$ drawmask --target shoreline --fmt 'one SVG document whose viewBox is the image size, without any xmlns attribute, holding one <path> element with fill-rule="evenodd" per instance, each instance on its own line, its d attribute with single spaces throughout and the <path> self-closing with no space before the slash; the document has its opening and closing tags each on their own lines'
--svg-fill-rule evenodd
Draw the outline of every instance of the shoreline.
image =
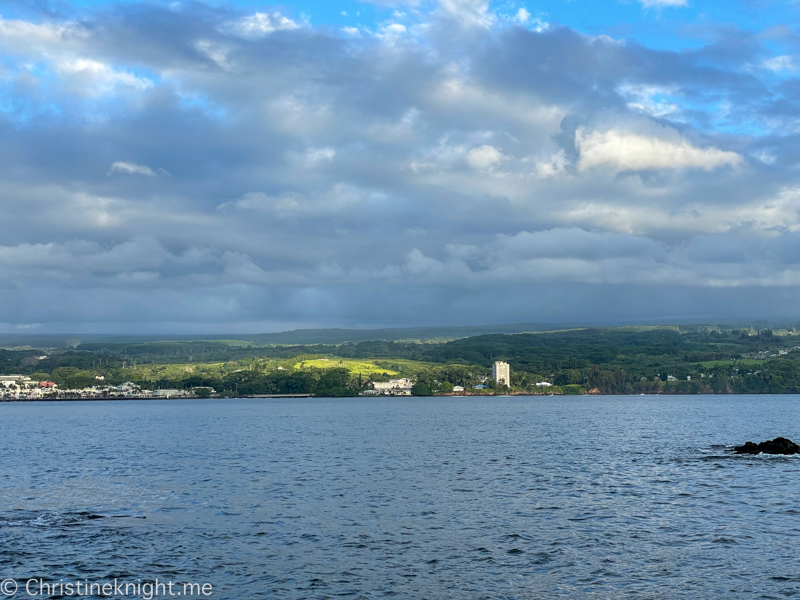
<svg viewBox="0 0 800 600">
<path fill-rule="evenodd" d="M 169 398 L 131 397 L 83 398 L 79 397 L 55 398 L 38 398 L 0 399 L 0 404 L 9 403 L 21 403 L 44 402 L 52 403 L 75 402 L 158 401 L 199 400 L 276 399 L 320 399 L 339 400 L 349 398 L 376 399 L 417 398 L 433 399 L 437 398 L 478 397 L 486 398 L 519 397 L 534 397 L 538 398 L 553 397 L 569 398 L 574 397 L 629 397 L 652 396 L 675 397 L 706 396 L 798 396 L 797 392 L 781 392 L 773 393 L 765 392 L 741 393 L 737 392 L 688 394 L 684 393 L 646 393 L 612 394 L 589 393 L 573 394 L 532 394 L 518 392 L 506 394 L 440 394 L 429 396 L 385 395 L 373 396 L 342 396 L 338 397 L 318 396 L 310 394 L 282 394 L 202 397 L 196 396 L 168 397 Z"/>
</svg>

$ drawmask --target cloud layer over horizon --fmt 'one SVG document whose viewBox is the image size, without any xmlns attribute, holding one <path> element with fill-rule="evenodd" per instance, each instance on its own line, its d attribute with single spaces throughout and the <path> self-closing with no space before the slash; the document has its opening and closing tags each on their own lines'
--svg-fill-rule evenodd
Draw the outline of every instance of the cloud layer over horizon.
<svg viewBox="0 0 800 600">
<path fill-rule="evenodd" d="M 0 247 L 0 329 L 114 331 L 262 331 L 307 326 L 387 326 L 548 321 L 628 322 L 642 320 L 800 317 L 800 77 L 800 36 L 781 22 L 759 31 L 720 25 L 703 29 L 703 44 L 680 50 L 657 49 L 623 37 L 592 35 L 547 20 L 517 3 L 491 4 L 482 0 L 442 0 L 435 2 L 392 2 L 386 20 L 360 28 L 313 25 L 306 17 L 269 6 L 256 11 L 194 3 L 103 5 L 79 11 L 27 10 L 0 20 L 0 207 L 5 218 Z M 686 1 L 649 0 L 640 10 L 681 10 Z"/>
</svg>

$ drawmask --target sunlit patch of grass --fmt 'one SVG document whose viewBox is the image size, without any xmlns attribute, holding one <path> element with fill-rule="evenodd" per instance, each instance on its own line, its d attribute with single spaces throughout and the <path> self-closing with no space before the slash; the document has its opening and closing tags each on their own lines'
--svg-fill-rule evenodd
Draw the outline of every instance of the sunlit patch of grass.
<svg viewBox="0 0 800 600">
<path fill-rule="evenodd" d="M 314 368 L 318 369 L 347 368 L 350 372 L 355 374 L 360 373 L 364 376 L 368 376 L 372 374 L 379 374 L 398 375 L 398 371 L 394 370 L 375 364 L 374 362 L 356 359 L 351 359 L 332 357 L 330 358 L 316 359 L 300 362 L 294 365 L 294 369 L 307 369 Z"/>
</svg>

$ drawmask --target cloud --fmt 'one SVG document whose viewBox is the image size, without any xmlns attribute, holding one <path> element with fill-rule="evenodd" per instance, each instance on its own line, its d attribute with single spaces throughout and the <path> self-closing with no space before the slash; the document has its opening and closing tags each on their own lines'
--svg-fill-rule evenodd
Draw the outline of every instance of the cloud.
<svg viewBox="0 0 800 600">
<path fill-rule="evenodd" d="M 495 17 L 489 10 L 489 0 L 440 0 L 439 7 L 442 14 L 454 19 L 463 26 L 472 27 L 487 27 L 491 25 Z"/>
<path fill-rule="evenodd" d="M 147 166 L 125 161 L 118 161 L 113 163 L 108 173 L 110 175 L 114 173 L 133 174 L 143 175 L 153 177 L 157 175 L 151 168 Z"/>
<path fill-rule="evenodd" d="M 701 236 L 686 245 L 673 246 L 638 235 L 586 231 L 579 228 L 561 228 L 534 232 L 523 231 L 512 235 L 500 235 L 483 246 L 448 245 L 442 259 L 431 257 L 416 249 L 409 252 L 403 264 L 375 272 L 372 277 L 406 285 L 444 282 L 468 286 L 532 284 L 642 285 L 640 284 L 694 286 L 703 288 L 776 287 L 792 287 L 800 285 L 800 260 L 795 256 L 784 262 L 770 265 L 769 255 L 785 253 L 787 242 L 794 249 L 796 242 L 786 235 L 770 238 L 750 237 L 751 263 L 743 264 L 744 255 L 730 233 Z M 760 265 L 757 271 L 753 269 L 753 263 Z"/>
<path fill-rule="evenodd" d="M 68 82 L 68 87 L 78 94 L 93 96 L 110 93 L 120 87 L 128 87 L 135 91 L 142 91 L 153 87 L 153 82 L 147 78 L 139 77 L 127 72 L 114 70 L 111 66 L 95 60 L 80 58 L 70 60 L 66 59 L 57 61 L 53 64 L 55 72 Z"/>
<path fill-rule="evenodd" d="M 333 161 L 336 155 L 335 149 L 327 147 L 325 148 L 309 148 L 303 153 L 289 152 L 291 160 L 308 168 L 314 168 Z"/>
<path fill-rule="evenodd" d="M 774 39 L 722 31 L 681 51 L 541 23 L 517 5 L 451 0 L 413 3 L 384 22 L 358 26 L 358 37 L 269 9 L 255 13 L 226 4 L 119 4 L 113 10 L 83 8 L 80 20 L 51 15 L 28 19 L 0 19 L 0 162 L 0 209 L 9 223 L 0 250 L 1 323 L 40 323 L 44 330 L 100 329 L 221 331 L 306 326 L 628 318 L 696 314 L 712 307 L 716 318 L 737 314 L 797 314 L 800 195 L 797 186 L 799 107 L 788 59 L 771 61 Z"/>
<path fill-rule="evenodd" d="M 663 138 L 628 132 L 618 129 L 611 129 L 603 132 L 597 131 L 588 132 L 580 128 L 576 133 L 576 144 L 580 152 L 579 169 L 583 171 L 597 167 L 606 166 L 619 170 L 629 170 L 697 168 L 708 171 L 724 166 L 737 167 L 743 163 L 742 157 L 735 152 L 723 151 L 713 147 L 699 148 L 692 145 L 689 141 L 673 132 L 664 131 L 667 135 Z"/>
<path fill-rule="evenodd" d="M 350 210 L 364 210 L 381 201 L 384 197 L 379 193 L 339 183 L 327 189 L 319 189 L 313 194 L 306 195 L 293 192 L 286 192 L 276 196 L 271 196 L 261 192 L 248 192 L 236 200 L 223 202 L 216 207 L 218 211 L 254 211 L 271 214 L 274 218 L 316 217 L 343 214 Z"/>
<path fill-rule="evenodd" d="M 766 60 L 761 63 L 763 68 L 776 72 L 784 72 L 795 71 L 797 68 L 794 57 L 786 55 L 782 55 L 780 56 L 776 56 Z"/>
<path fill-rule="evenodd" d="M 639 0 L 644 7 L 648 8 L 677 7 L 683 7 L 688 5 L 688 0 Z"/>
<path fill-rule="evenodd" d="M 257 39 L 278 31 L 290 31 L 300 28 L 300 24 L 276 11 L 267 13 L 265 12 L 258 12 L 226 23 L 219 28 L 224 32 L 230 33 L 240 36 L 246 39 Z"/>
<path fill-rule="evenodd" d="M 0 16 L 0 46 L 6 52 L 15 54 L 22 53 L 46 53 L 66 48 L 77 49 L 82 48 L 89 39 L 89 33 L 73 22 L 51 23 L 34 23 L 29 21 L 5 19 Z"/>
<path fill-rule="evenodd" d="M 408 32 L 408 28 L 404 25 L 400 23 L 390 23 L 381 27 L 380 31 L 375 37 L 390 45 L 397 43 L 400 40 L 405 37 Z"/>
<path fill-rule="evenodd" d="M 483 145 L 479 147 L 471 149 L 466 156 L 467 163 L 474 169 L 483 170 L 487 170 L 501 163 L 506 157 L 497 149 L 490 145 Z"/>
<path fill-rule="evenodd" d="M 561 149 L 545 159 L 540 159 L 535 162 L 534 173 L 541 178 L 552 177 L 557 175 L 563 173 L 568 165 L 568 162 L 565 151 Z"/>
</svg>

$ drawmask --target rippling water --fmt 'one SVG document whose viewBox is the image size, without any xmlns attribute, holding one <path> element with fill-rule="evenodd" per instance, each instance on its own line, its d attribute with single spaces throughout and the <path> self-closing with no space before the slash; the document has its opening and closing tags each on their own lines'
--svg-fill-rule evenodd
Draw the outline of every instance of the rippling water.
<svg viewBox="0 0 800 600">
<path fill-rule="evenodd" d="M 0 578 L 55 580 L 165 579 L 213 583 L 213 598 L 620 598 L 779 598 L 800 595 L 800 458 L 733 455 L 726 450 L 730 445 L 782 436 L 800 440 L 800 396 L 720 396 L 716 397 L 604 397 L 244 400 L 29 403 L 0 404 Z"/>
</svg>

